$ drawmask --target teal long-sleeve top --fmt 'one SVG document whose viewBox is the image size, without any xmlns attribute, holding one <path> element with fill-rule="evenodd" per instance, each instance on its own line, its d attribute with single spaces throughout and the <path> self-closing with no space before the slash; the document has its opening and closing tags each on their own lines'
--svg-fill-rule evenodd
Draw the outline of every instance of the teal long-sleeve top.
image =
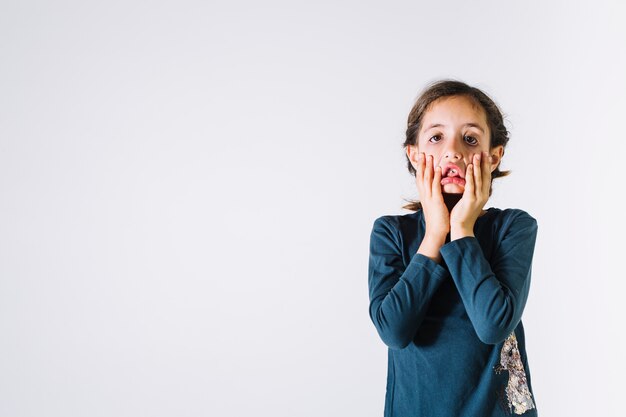
<svg viewBox="0 0 626 417">
<path fill-rule="evenodd" d="M 521 415 L 537 416 L 536 402 L 532 390 L 521 317 L 529 292 L 532 260 L 537 232 L 537 221 L 521 209 L 500 209 L 491 207 L 476 220 L 474 235 L 446 242 L 441 248 L 442 262 L 438 263 L 417 252 L 424 235 L 425 223 L 422 210 L 404 215 L 386 215 L 376 219 L 371 232 L 368 277 L 370 317 L 381 339 L 388 347 L 388 365 L 384 417 L 483 417 Z"/>
</svg>

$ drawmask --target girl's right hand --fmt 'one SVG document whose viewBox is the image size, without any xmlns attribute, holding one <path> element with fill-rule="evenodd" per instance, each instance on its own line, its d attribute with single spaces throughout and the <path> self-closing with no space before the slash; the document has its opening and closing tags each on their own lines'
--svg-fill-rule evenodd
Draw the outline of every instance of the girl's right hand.
<svg viewBox="0 0 626 417">
<path fill-rule="evenodd" d="M 432 168 L 434 165 L 433 156 L 419 153 L 416 171 L 416 183 L 424 216 L 426 227 L 426 235 L 434 238 L 445 239 L 450 229 L 450 215 L 447 207 L 443 199 L 441 183 L 442 175 L 441 167 Z"/>
</svg>

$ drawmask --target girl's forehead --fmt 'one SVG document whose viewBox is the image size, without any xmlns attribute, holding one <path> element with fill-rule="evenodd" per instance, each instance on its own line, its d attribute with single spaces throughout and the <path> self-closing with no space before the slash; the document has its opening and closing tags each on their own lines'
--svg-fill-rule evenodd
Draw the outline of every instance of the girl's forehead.
<svg viewBox="0 0 626 417">
<path fill-rule="evenodd" d="M 420 123 L 419 135 L 433 128 L 443 129 L 456 128 L 462 129 L 472 125 L 477 129 L 490 136 L 490 127 L 487 121 L 487 117 L 486 112 L 481 105 L 470 97 L 462 96 L 449 96 L 437 99 L 431 103 L 426 109 Z"/>
<path fill-rule="evenodd" d="M 486 113 L 480 104 L 471 98 L 464 96 L 448 96 L 437 99 L 429 105 L 424 114 L 424 119 L 439 119 L 451 121 L 462 120 L 467 122 L 480 123 L 486 125 Z"/>
</svg>

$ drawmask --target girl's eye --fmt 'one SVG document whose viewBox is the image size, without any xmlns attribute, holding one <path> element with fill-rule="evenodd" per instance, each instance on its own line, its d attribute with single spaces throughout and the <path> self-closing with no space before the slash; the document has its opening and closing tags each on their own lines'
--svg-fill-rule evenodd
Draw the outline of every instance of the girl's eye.
<svg viewBox="0 0 626 417">
<path fill-rule="evenodd" d="M 436 136 L 432 136 L 429 140 L 429 142 L 434 143 L 438 142 L 440 139 L 441 141 L 441 139 L 440 135 L 434 135 Z"/>
<path fill-rule="evenodd" d="M 477 139 L 471 136 L 466 136 L 464 137 L 467 143 L 471 145 L 474 145 L 478 143 Z"/>
</svg>

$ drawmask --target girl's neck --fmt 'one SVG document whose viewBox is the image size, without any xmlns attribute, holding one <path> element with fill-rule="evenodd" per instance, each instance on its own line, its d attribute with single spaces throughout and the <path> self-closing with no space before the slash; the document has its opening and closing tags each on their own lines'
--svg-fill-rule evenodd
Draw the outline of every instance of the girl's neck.
<svg viewBox="0 0 626 417">
<path fill-rule="evenodd" d="M 442 193 L 443 198 L 449 212 L 451 212 L 453 208 L 458 202 L 462 197 L 462 193 L 455 194 L 451 193 Z"/>
<path fill-rule="evenodd" d="M 449 212 L 451 212 L 454 206 L 459 202 L 462 197 L 462 193 L 455 194 L 451 193 L 442 193 L 443 198 L 447 208 Z M 480 215 L 479 217 L 485 214 L 487 210 L 482 210 Z"/>
</svg>

